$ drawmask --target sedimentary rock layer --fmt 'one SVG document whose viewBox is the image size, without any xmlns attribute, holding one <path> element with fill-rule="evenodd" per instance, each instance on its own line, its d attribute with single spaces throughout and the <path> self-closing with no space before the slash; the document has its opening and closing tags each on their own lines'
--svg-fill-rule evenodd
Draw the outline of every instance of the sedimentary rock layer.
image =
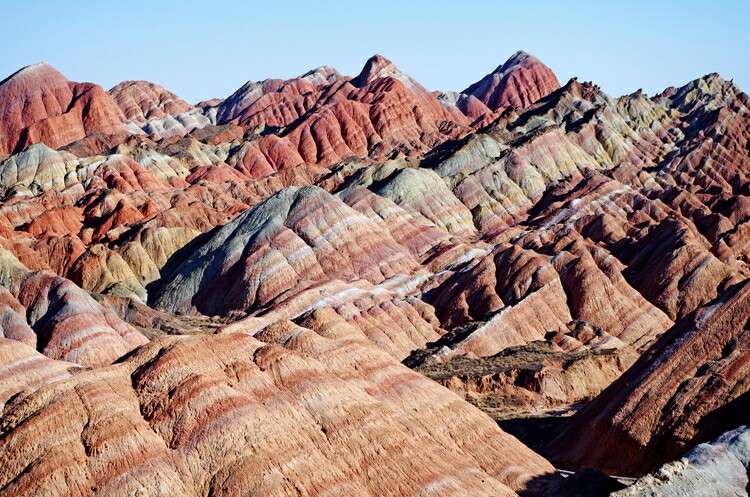
<svg viewBox="0 0 750 497">
<path fill-rule="evenodd" d="M 385 354 L 350 341 L 327 339 L 291 324 L 283 331 L 285 345 L 266 344 L 245 335 L 169 338 L 154 341 L 114 366 L 77 374 L 68 380 L 56 382 L 6 407 L 0 440 L 0 495 L 37 494 L 119 495 L 137 490 L 152 495 L 232 495 L 241 494 L 286 495 L 290 492 L 336 495 L 514 495 L 513 489 L 522 489 L 531 477 L 552 471 L 552 466 L 501 430 L 488 418 L 450 392 L 402 366 Z"/>
<path fill-rule="evenodd" d="M 747 414 L 748 376 L 750 337 L 750 282 L 735 286 L 713 302 L 700 308 L 676 323 L 620 378 L 590 404 L 569 421 L 553 444 L 552 452 L 560 455 L 561 460 L 576 466 L 593 465 L 617 474 L 639 474 L 675 458 L 697 443 L 709 440 L 742 422 Z"/>
</svg>

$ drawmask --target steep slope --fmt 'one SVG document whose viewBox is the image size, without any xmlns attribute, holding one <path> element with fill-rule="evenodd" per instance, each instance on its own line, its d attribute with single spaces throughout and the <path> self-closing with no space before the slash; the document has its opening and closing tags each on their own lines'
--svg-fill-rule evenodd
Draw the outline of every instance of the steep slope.
<svg viewBox="0 0 750 497">
<path fill-rule="evenodd" d="M 594 466 L 618 474 L 641 474 L 681 455 L 684 451 L 700 442 L 707 441 L 741 423 L 749 414 L 746 397 L 749 390 L 748 369 L 750 362 L 750 281 L 734 287 L 713 302 L 698 309 L 678 322 L 619 379 L 564 426 L 550 451 L 560 460 L 571 466 Z"/>
<path fill-rule="evenodd" d="M 396 357 L 403 358 L 412 350 L 438 338 L 441 331 L 432 311 L 420 300 L 409 296 L 410 290 L 427 276 L 419 274 L 418 263 L 408 248 L 398 243 L 387 229 L 318 187 L 286 188 L 255 207 L 214 233 L 191 254 L 162 285 L 151 303 L 157 308 L 172 312 L 186 312 L 194 309 L 203 314 L 238 317 L 250 314 L 249 322 L 241 321 L 228 327 L 259 330 L 279 319 L 295 319 L 312 310 L 325 307 L 335 309 L 332 319 L 351 326 Z"/>
</svg>

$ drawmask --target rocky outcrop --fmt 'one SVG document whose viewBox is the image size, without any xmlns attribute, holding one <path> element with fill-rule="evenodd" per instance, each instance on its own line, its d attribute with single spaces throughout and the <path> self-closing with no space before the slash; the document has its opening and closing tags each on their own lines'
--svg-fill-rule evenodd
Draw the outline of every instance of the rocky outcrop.
<svg viewBox="0 0 750 497">
<path fill-rule="evenodd" d="M 321 96 L 323 91 L 342 77 L 336 70 L 330 67 L 320 67 L 297 78 L 285 81 L 276 79 L 270 79 L 260 82 L 248 82 L 217 106 L 217 121 L 221 124 L 232 122 L 248 127 L 262 125 L 284 127 L 298 119 L 314 105 Z"/>
<path fill-rule="evenodd" d="M 61 191 L 78 180 L 76 174 L 79 164 L 78 158 L 67 152 L 53 150 L 44 144 L 40 143 L 31 146 L 22 152 L 11 156 L 0 164 L 0 183 L 7 193 L 19 193 L 27 191 L 31 194 L 38 194 L 50 190 L 56 190 Z"/>
<path fill-rule="evenodd" d="M 637 354 L 627 347 L 615 348 L 617 344 L 610 340 L 607 346 L 602 343 L 608 340 L 602 336 L 602 342 L 593 346 L 579 342 L 578 351 L 564 351 L 552 343 L 538 341 L 528 345 L 509 347 L 494 356 L 474 358 L 459 357 L 440 362 L 434 361 L 417 366 L 416 370 L 462 396 L 489 413 L 500 411 L 509 412 L 524 410 L 531 411 L 549 409 L 592 399 L 619 377 L 637 359 Z M 409 365 L 419 361 L 418 353 L 403 361 Z"/>
</svg>

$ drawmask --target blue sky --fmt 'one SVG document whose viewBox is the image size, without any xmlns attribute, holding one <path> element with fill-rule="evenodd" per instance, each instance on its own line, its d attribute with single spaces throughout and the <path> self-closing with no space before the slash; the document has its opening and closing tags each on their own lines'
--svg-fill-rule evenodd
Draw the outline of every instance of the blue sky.
<svg viewBox="0 0 750 497">
<path fill-rule="evenodd" d="M 211 0 L 207 2 L 130 0 L 126 2 L 0 0 L 0 47 L 0 79 L 31 63 L 47 61 L 73 81 L 92 81 L 108 88 L 125 79 L 146 79 L 162 85 L 191 102 L 228 95 L 248 80 L 294 77 L 320 65 L 331 65 L 344 74 L 356 75 L 372 53 L 384 55 L 431 90 L 461 90 L 495 68 L 517 50 L 527 50 L 554 70 L 562 84 L 573 76 L 598 84 L 613 97 L 642 88 L 651 95 L 671 85 L 678 86 L 709 72 L 717 72 L 750 93 L 750 1 L 593 1 L 571 2 L 535 1 L 387 1 L 250 2 Z"/>
</svg>

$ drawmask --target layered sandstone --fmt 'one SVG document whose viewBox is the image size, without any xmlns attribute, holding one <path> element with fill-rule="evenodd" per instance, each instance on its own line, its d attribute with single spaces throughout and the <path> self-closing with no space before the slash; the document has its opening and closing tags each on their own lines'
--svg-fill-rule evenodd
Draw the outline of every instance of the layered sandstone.
<svg viewBox="0 0 750 497">
<path fill-rule="evenodd" d="M 494 112 L 503 107 L 513 107 L 520 109 L 527 107 L 536 101 L 558 89 L 560 85 L 554 73 L 536 58 L 525 52 L 519 51 L 509 58 L 505 63 L 476 83 L 465 89 L 462 93 L 476 98 Z"/>
<path fill-rule="evenodd" d="M 107 93 L 95 85 L 72 83 L 46 64 L 23 69 L 0 84 L 0 333 L 0 352 L 11 366 L 0 380 L 9 418 L 3 420 L 3 488 L 10 494 L 36 488 L 42 493 L 116 493 L 138 488 L 188 495 L 286 492 L 388 494 L 501 494 L 550 469 L 456 397 L 396 363 L 451 373 L 440 380 L 462 394 L 531 410 L 567 404 L 603 393 L 571 421 L 554 448 L 557 462 L 637 474 L 741 424 L 745 410 L 745 287 L 750 276 L 750 147 L 750 97 L 714 73 L 650 98 L 640 92 L 614 99 L 594 85 L 573 79 L 560 88 L 553 73 L 533 57 L 520 52 L 465 92 L 430 92 L 381 55 L 372 57 L 355 78 L 323 66 L 297 78 L 247 83 L 232 96 L 191 106 L 167 90 L 147 82 L 125 82 Z M 34 438 L 47 430 L 66 434 L 58 447 Z M 276 430 L 265 440 L 254 418 Z M 209 420 L 221 419 L 231 441 Z M 533 463 L 516 471 L 512 458 Z M 217 335 L 187 338 L 162 335 Z"/>
<path fill-rule="evenodd" d="M 106 365 L 134 348 L 147 342 L 146 338 L 134 328 L 122 321 L 112 312 L 102 307 L 88 294 L 69 280 L 44 271 L 30 271 L 22 265 L 7 251 L 0 248 L 0 287 L 7 303 L 5 308 L 13 311 L 4 321 L 3 325 L 5 337 L 19 339 L 36 348 L 50 358 L 92 367 Z M 28 332 L 33 329 L 33 335 Z"/>
<path fill-rule="evenodd" d="M 243 335 L 161 339 L 145 347 L 118 364 L 102 369 L 76 374 L 73 378 L 51 384 L 6 407 L 0 445 L 2 495 L 33 493 L 121 494 L 137 490 L 151 494 L 208 495 L 233 495 L 244 492 L 283 496 L 291 492 L 337 495 L 512 495 L 526 485 L 531 477 L 553 471 L 551 466 L 458 397 L 397 363 L 385 355 L 352 342 L 324 339 L 312 331 L 293 327 L 285 346 L 264 343 Z"/>
<path fill-rule="evenodd" d="M 709 440 L 740 423 L 746 415 L 746 398 L 750 385 L 747 379 L 750 311 L 750 283 L 746 282 L 734 286 L 721 297 L 680 320 L 619 379 L 584 409 L 570 420 L 555 441 L 551 451 L 568 465 L 598 467 L 617 474 L 640 474 L 677 457 L 697 443 Z"/>
<path fill-rule="evenodd" d="M 47 63 L 40 63 L 22 69 L 0 83 L 0 114 L 3 124 L 0 139 L 0 153 L 19 151 L 32 144 L 42 142 L 53 148 L 61 147 L 96 132 L 106 135 L 113 135 L 122 140 L 128 133 L 122 122 L 122 114 L 102 88 L 90 83 L 72 83 Z"/>
</svg>

